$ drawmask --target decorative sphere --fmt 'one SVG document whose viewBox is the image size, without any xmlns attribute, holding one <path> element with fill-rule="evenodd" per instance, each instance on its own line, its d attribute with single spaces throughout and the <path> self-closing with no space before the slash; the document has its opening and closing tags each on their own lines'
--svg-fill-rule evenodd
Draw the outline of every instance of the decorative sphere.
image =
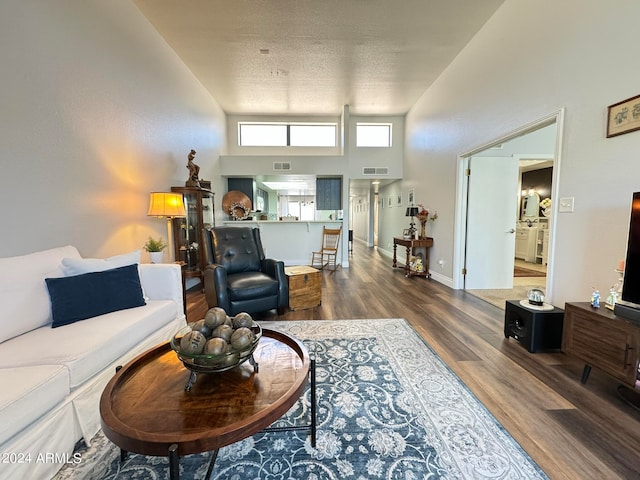
<svg viewBox="0 0 640 480">
<path fill-rule="evenodd" d="M 218 326 L 223 324 L 227 317 L 225 310 L 220 307 L 214 307 L 209 309 L 206 314 L 204 319 L 206 325 L 212 329 L 214 329 Z"/>
<path fill-rule="evenodd" d="M 221 355 L 227 353 L 229 350 L 229 344 L 222 338 L 217 337 L 209 340 L 205 343 L 204 353 L 210 355 Z"/>
<path fill-rule="evenodd" d="M 240 351 L 244 349 L 250 345 L 255 338 L 254 334 L 249 328 L 245 327 L 241 327 L 236 330 L 232 333 L 230 340 L 231 346 L 236 350 Z"/>
<path fill-rule="evenodd" d="M 237 329 L 241 327 L 251 327 L 253 324 L 253 320 L 250 314 L 245 312 L 237 313 L 233 319 L 233 327 Z"/>
<path fill-rule="evenodd" d="M 214 329 L 212 333 L 212 337 L 214 337 L 221 338 L 225 340 L 225 342 L 229 342 L 233 332 L 233 328 L 231 326 L 225 325 L 220 325 Z"/>
<path fill-rule="evenodd" d="M 231 366 L 237 364 L 239 361 L 239 356 L 238 352 L 234 352 L 232 351 L 227 354 L 223 361 L 227 366 Z"/>
<path fill-rule="evenodd" d="M 202 319 L 192 324 L 192 330 L 201 332 L 206 337 L 210 337 L 213 329 L 206 325 L 205 321 L 206 320 Z"/>
<path fill-rule="evenodd" d="M 185 334 L 182 338 L 180 342 L 180 351 L 185 354 L 200 354 L 203 350 L 207 340 L 205 336 L 201 332 L 197 331 L 190 331 Z"/>
</svg>

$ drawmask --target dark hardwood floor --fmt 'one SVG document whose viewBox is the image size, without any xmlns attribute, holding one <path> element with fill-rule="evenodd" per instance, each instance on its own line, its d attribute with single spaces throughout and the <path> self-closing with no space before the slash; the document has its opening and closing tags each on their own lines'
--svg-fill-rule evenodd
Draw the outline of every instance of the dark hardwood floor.
<svg viewBox="0 0 640 480">
<path fill-rule="evenodd" d="M 279 317 L 273 312 L 261 318 L 277 320 L 304 320 L 374 318 L 405 318 L 552 479 L 640 479 L 640 413 L 622 401 L 616 393 L 617 382 L 594 368 L 586 386 L 580 382 L 583 365 L 562 353 L 530 353 L 514 339 L 504 339 L 504 311 L 463 291 L 456 291 L 432 280 L 417 277 L 405 278 L 401 269 L 391 269 L 391 260 L 370 248 L 356 242 L 350 260 L 350 268 L 339 270 L 335 273 L 323 272 L 322 305 L 316 308 L 291 312 Z M 187 298 L 187 317 L 190 322 L 204 317 L 208 307 L 201 293 L 188 293 Z"/>
</svg>

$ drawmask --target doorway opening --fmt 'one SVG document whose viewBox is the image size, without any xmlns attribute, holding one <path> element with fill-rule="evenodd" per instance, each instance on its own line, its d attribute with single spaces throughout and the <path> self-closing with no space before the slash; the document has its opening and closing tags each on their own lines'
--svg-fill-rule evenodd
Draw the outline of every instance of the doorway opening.
<svg viewBox="0 0 640 480">
<path fill-rule="evenodd" d="M 456 235 L 456 257 L 454 261 L 454 288 L 463 289 L 503 309 L 507 299 L 523 299 L 530 288 L 540 288 L 545 291 L 547 303 L 551 301 L 553 290 L 553 245 L 557 204 L 557 189 L 559 176 L 562 110 L 459 157 L 457 210 L 456 211 L 458 229 Z M 540 177 L 542 172 L 547 181 L 532 180 Z"/>
</svg>

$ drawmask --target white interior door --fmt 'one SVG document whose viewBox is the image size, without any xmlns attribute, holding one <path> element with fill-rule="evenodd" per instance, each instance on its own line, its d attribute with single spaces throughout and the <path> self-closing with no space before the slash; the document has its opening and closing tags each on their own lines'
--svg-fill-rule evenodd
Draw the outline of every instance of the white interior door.
<svg viewBox="0 0 640 480">
<path fill-rule="evenodd" d="M 465 264 L 466 271 L 464 289 L 513 289 L 514 258 L 515 250 L 515 232 L 519 197 L 518 192 L 518 182 L 519 168 L 518 161 L 511 157 L 469 157 L 468 166 L 471 172 L 468 178 L 467 201 L 467 218 Z"/>
</svg>

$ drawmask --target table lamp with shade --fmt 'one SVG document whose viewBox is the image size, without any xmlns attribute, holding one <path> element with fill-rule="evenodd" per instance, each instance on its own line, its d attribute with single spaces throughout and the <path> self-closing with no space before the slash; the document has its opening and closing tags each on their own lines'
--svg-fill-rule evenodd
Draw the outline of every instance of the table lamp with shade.
<svg viewBox="0 0 640 480">
<path fill-rule="evenodd" d="M 154 216 L 167 219 L 168 246 L 169 252 L 169 259 L 172 260 L 174 254 L 172 228 L 172 219 L 179 217 L 186 217 L 186 212 L 183 199 L 183 195 L 179 193 L 165 192 L 151 192 L 149 202 L 148 216 Z"/>
<path fill-rule="evenodd" d="M 411 217 L 410 230 L 409 228 L 410 238 L 415 238 L 415 234 L 417 230 L 415 227 L 414 217 L 417 216 L 419 210 L 417 206 L 410 206 L 408 207 L 407 207 L 405 216 L 410 217 Z"/>
</svg>

